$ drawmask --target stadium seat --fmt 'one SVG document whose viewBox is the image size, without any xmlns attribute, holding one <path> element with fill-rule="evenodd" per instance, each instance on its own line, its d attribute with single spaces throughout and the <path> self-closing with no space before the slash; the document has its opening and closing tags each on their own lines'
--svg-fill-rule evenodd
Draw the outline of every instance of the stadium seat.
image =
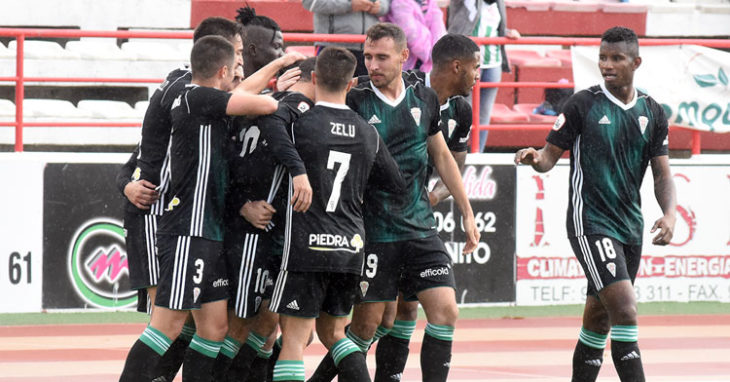
<svg viewBox="0 0 730 382">
<path fill-rule="evenodd" d="M 644 4 L 628 3 L 607 3 L 602 3 L 602 11 L 606 13 L 646 13 L 648 10 L 648 6 Z"/>
<path fill-rule="evenodd" d="M 133 60 L 137 57 L 128 52 L 125 54 L 113 41 L 91 40 L 82 40 L 80 41 L 71 41 L 67 43 L 66 50 L 78 54 L 82 59 L 105 60 Z"/>
<path fill-rule="evenodd" d="M 189 51 L 187 55 L 183 52 L 169 44 L 154 42 L 130 41 L 122 44 L 122 51 L 126 54 L 136 54 L 137 60 L 154 61 L 172 61 L 185 62 L 189 61 Z"/>
<path fill-rule="evenodd" d="M 509 0 L 505 2 L 506 7 L 517 8 L 523 7 L 528 11 L 549 11 L 553 1 L 528 0 Z"/>
<path fill-rule="evenodd" d="M 287 53 L 295 51 L 305 55 L 306 56 L 310 57 L 314 57 L 316 55 L 315 48 L 314 46 L 310 46 L 302 45 L 300 46 L 289 46 L 285 49 Z"/>
<path fill-rule="evenodd" d="M 602 4 L 596 1 L 583 0 L 581 1 L 556 1 L 552 3 L 551 8 L 554 11 L 584 12 L 589 13 L 593 13 L 597 12 L 602 8 Z"/>
<path fill-rule="evenodd" d="M 53 99 L 25 99 L 23 103 L 23 109 L 25 117 L 34 118 L 49 118 L 57 120 L 62 119 L 78 120 L 81 119 L 88 119 L 92 117 L 91 113 L 87 111 L 77 109 L 70 101 Z"/>
<path fill-rule="evenodd" d="M 5 99 L 0 99 L 0 119 L 5 120 L 9 120 L 15 118 L 15 105 L 12 101 Z"/>
<path fill-rule="evenodd" d="M 490 120 L 490 124 L 511 123 L 516 123 L 529 122 L 529 118 L 528 115 L 522 112 L 511 109 L 503 104 L 494 104 L 492 110 Z"/>
<path fill-rule="evenodd" d="M 557 117 L 555 116 L 536 114 L 533 113 L 534 109 L 540 105 L 535 103 L 531 103 L 529 104 L 515 104 L 513 108 L 516 111 L 527 115 L 530 123 L 554 123 Z"/>
<path fill-rule="evenodd" d="M 135 113 L 141 118 L 143 118 L 149 105 L 149 101 L 137 101 L 134 107 Z"/>
<path fill-rule="evenodd" d="M 532 50 L 507 50 L 507 56 L 511 64 L 518 66 L 540 66 L 544 67 L 561 66 L 561 62 L 560 59 L 542 56 L 538 51 Z"/>
<path fill-rule="evenodd" d="M 24 54 L 27 59 L 72 59 L 80 57 L 77 53 L 68 51 L 62 48 L 58 43 L 50 41 L 46 41 L 26 40 L 24 43 Z M 8 45 L 8 47 L 12 52 L 16 52 L 17 40 L 12 40 Z"/>
<path fill-rule="evenodd" d="M 117 120 L 132 119 L 136 120 L 139 119 L 138 113 L 128 103 L 120 101 L 98 100 L 83 100 L 78 102 L 78 109 L 90 113 L 92 118 L 99 119 Z"/>
<path fill-rule="evenodd" d="M 546 56 L 550 58 L 555 58 L 560 60 L 561 66 L 572 67 L 572 60 L 571 51 L 568 49 L 560 49 L 558 50 L 551 50 L 546 52 Z"/>
</svg>

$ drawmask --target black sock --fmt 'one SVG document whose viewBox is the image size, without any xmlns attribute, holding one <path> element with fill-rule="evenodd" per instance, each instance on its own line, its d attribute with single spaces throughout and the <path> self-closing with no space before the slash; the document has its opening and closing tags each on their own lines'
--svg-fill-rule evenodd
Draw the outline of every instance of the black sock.
<svg viewBox="0 0 730 382">
<path fill-rule="evenodd" d="M 379 340 L 376 350 L 376 370 L 374 382 L 391 382 L 395 380 L 400 380 L 406 364 L 409 353 L 409 340 L 392 336 L 393 335 L 386 335 Z"/>
<path fill-rule="evenodd" d="M 329 352 L 328 352 L 322 360 L 318 366 L 314 373 L 306 382 L 329 382 L 333 380 L 338 374 L 338 370 L 335 364 L 334 360 Z"/>
<path fill-rule="evenodd" d="M 275 365 L 278 360 L 281 349 L 281 337 L 279 337 L 274 344 L 272 351 L 272 355 L 270 357 L 268 361 L 267 374 L 266 382 L 272 382 L 273 378 L 273 372 Z"/>
<path fill-rule="evenodd" d="M 263 354 L 260 352 L 250 365 L 250 370 L 248 375 L 247 382 L 261 382 L 266 381 L 268 370 L 268 365 L 271 353 L 267 354 Z"/>
<path fill-rule="evenodd" d="M 214 381 L 224 381 L 234 358 L 235 358 L 241 348 L 242 344 L 230 336 L 226 336 L 223 342 L 223 344 L 217 357 L 213 368 L 212 375 Z"/>
<path fill-rule="evenodd" d="M 123 371 L 120 377 L 120 382 L 127 382 L 150 381 L 155 377 L 155 370 L 162 356 L 154 350 L 138 339 L 131 348 L 127 356 Z"/>
<path fill-rule="evenodd" d="M 185 353 L 183 372 L 183 380 L 187 382 L 209 382 L 213 381 L 212 376 L 212 371 L 217 357 L 223 342 L 204 339 L 195 335 L 192 340 Z"/>
<path fill-rule="evenodd" d="M 257 355 L 257 351 L 247 344 L 243 344 L 238 353 L 231 363 L 226 377 L 228 382 L 238 382 L 245 381 L 249 374 L 250 367 Z"/>
<path fill-rule="evenodd" d="M 371 381 L 367 367 L 364 353 L 359 351 L 355 351 L 342 359 L 337 367 L 338 370 L 339 380 L 350 382 L 369 382 Z"/>
<path fill-rule="evenodd" d="M 162 357 L 158 365 L 156 374 L 159 376 L 164 376 L 168 382 L 172 382 L 183 364 L 186 350 L 189 344 L 190 340 L 181 338 L 183 336 L 179 336 L 176 340 L 172 342 L 169 349 Z"/>
<path fill-rule="evenodd" d="M 579 340 L 575 348 L 572 363 L 573 367 L 572 376 L 572 382 L 592 382 L 596 381 L 598 375 L 603 361 L 604 348 L 597 348 L 588 346 Z"/>
<path fill-rule="evenodd" d="M 624 382 L 644 382 L 645 378 L 641 358 L 641 354 L 637 342 L 625 342 L 617 341 L 612 339 L 611 344 L 611 349 L 613 362 L 621 381 Z"/>
<path fill-rule="evenodd" d="M 422 345 L 421 356 L 420 362 L 421 366 L 423 382 L 442 382 L 446 381 L 449 373 L 451 356 L 453 332 L 453 327 L 434 325 L 429 324 L 427 326 Z M 437 334 L 441 339 L 435 337 Z"/>
</svg>

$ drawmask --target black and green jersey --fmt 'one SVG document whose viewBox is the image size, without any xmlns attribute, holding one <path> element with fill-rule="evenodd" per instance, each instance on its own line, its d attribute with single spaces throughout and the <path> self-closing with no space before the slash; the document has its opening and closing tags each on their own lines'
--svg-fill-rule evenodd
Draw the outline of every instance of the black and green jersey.
<svg viewBox="0 0 730 382">
<path fill-rule="evenodd" d="M 189 84 L 175 99 L 170 110 L 172 125 L 169 152 L 171 182 L 169 192 L 169 201 L 159 223 L 158 233 L 185 236 L 203 237 L 209 240 L 223 241 L 223 216 L 225 191 L 228 181 L 228 165 L 227 160 L 229 140 L 229 118 L 225 113 L 231 94 L 226 92 L 212 88 Z"/>
<path fill-rule="evenodd" d="M 633 100 L 626 105 L 608 92 L 603 84 L 576 93 L 566 103 L 547 139 L 549 143 L 570 151 L 571 164 L 567 228 L 570 236 L 605 235 L 629 245 L 640 245 L 642 241 L 643 223 L 641 208 L 640 187 L 649 161 L 654 157 L 668 154 L 668 123 L 662 107 L 645 93 L 635 91 Z"/>
<path fill-rule="evenodd" d="M 359 85 L 348 93 L 347 104 L 368 122 L 375 127 L 387 146 L 389 151 L 397 163 L 406 183 L 406 192 L 397 194 L 391 193 L 381 189 L 373 188 L 366 193 L 364 213 L 366 237 L 369 242 L 392 242 L 426 237 L 436 234 L 435 223 L 426 188 L 428 164 L 427 138 L 440 132 L 438 99 L 434 91 L 420 84 L 404 83 L 404 89 L 397 100 L 391 101 L 368 81 Z"/>
<path fill-rule="evenodd" d="M 447 102 L 440 106 L 440 111 L 441 129 L 445 140 L 450 150 L 456 152 L 464 152 L 468 151 L 468 143 L 472 122 L 472 109 L 470 103 L 462 96 L 456 95 L 447 99 Z M 411 70 L 403 73 L 404 79 L 407 83 L 420 83 L 431 89 L 430 73 L 426 73 L 416 70 Z"/>
</svg>

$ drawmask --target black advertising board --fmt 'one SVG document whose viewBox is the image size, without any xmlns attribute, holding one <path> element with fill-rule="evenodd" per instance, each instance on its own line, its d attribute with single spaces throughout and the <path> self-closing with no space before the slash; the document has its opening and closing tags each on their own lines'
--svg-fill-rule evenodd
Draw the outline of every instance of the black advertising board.
<svg viewBox="0 0 730 382">
<path fill-rule="evenodd" d="M 470 254 L 461 253 L 465 243 L 465 235 L 461 226 L 461 215 L 451 197 L 434 207 L 437 229 L 453 262 L 457 288 L 457 303 L 474 303 L 515 302 L 514 256 L 515 252 L 515 190 L 516 174 L 514 165 L 466 165 L 462 174 L 466 191 L 471 203 L 477 227 L 481 232 L 481 240 L 476 250 Z"/>
<path fill-rule="evenodd" d="M 68 309 L 91 308 L 115 309 L 136 306 L 136 293 L 129 288 L 128 267 L 122 220 L 124 198 L 115 188 L 114 180 L 121 164 L 76 163 L 48 163 L 44 171 L 43 274 L 43 309 Z"/>
</svg>

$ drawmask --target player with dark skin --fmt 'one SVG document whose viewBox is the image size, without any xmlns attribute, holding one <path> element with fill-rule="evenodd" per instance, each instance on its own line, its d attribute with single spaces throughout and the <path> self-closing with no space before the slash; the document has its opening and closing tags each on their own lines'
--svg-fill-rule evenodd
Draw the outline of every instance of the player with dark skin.
<svg viewBox="0 0 730 382">
<path fill-rule="evenodd" d="M 587 295 L 583 317 L 583 328 L 605 336 L 614 326 L 637 326 L 637 304 L 635 294 L 631 280 L 620 280 L 603 287 L 596 296 Z M 638 44 L 624 41 L 616 42 L 601 41 L 599 55 L 599 69 L 604 80 L 605 89 L 615 98 L 628 105 L 635 101 L 637 95 L 633 83 L 634 73 L 639 67 L 642 61 L 638 54 Z M 672 238 L 676 219 L 676 193 L 670 169 L 667 155 L 660 155 L 649 159 L 653 175 L 655 197 L 663 212 L 663 216 L 656 220 L 651 229 L 651 233 L 657 232 L 651 244 L 662 246 L 669 244 Z M 539 150 L 532 148 L 525 148 L 517 151 L 514 163 L 530 165 L 535 171 L 543 173 L 552 169 L 565 150 L 549 142 Z M 589 156 L 592 152 L 586 151 L 582 155 Z M 640 378 L 630 380 L 643 380 L 643 370 Z"/>
</svg>

